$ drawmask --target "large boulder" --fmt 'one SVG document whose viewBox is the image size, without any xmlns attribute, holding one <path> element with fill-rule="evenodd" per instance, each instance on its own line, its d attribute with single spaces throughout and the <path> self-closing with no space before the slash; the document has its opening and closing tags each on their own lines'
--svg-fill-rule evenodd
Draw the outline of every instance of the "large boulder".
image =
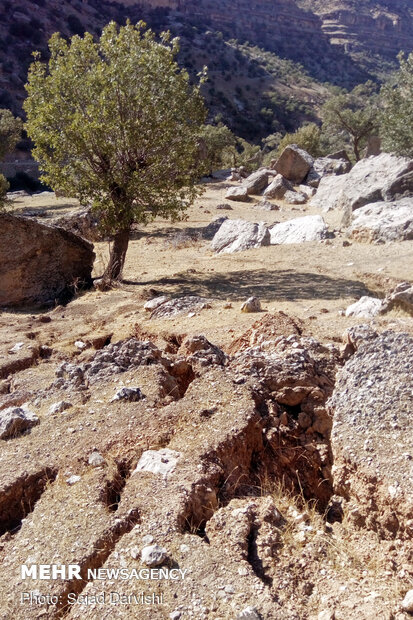
<svg viewBox="0 0 413 620">
<path fill-rule="evenodd" d="M 0 306 L 9 307 L 50 304 L 59 301 L 67 301 L 78 287 L 91 285 L 91 274 L 95 257 L 92 244 L 70 232 L 25 218 L 0 213 Z"/>
<path fill-rule="evenodd" d="M 315 159 L 313 165 L 308 174 L 305 181 L 308 185 L 315 188 L 319 185 L 321 178 L 330 175 L 340 175 L 348 173 L 351 168 L 351 163 L 347 156 L 342 158 L 332 157 L 323 157 Z"/>
<path fill-rule="evenodd" d="M 273 172 L 269 170 L 265 169 L 261 169 L 256 171 L 250 175 L 243 181 L 242 186 L 246 188 L 248 195 L 252 194 L 256 195 L 261 194 L 268 184 L 269 174 L 273 174 Z"/>
<path fill-rule="evenodd" d="M 221 226 L 211 242 L 211 246 L 212 250 L 218 253 L 232 253 L 268 245 L 270 244 L 270 236 L 267 226 L 262 222 L 256 223 L 243 220 L 233 220 L 227 219 Z"/>
<path fill-rule="evenodd" d="M 264 190 L 263 195 L 268 198 L 282 199 L 287 191 L 294 191 L 294 188 L 292 184 L 280 174 L 277 174 L 273 180 L 268 187 Z"/>
<path fill-rule="evenodd" d="M 300 243 L 310 241 L 319 241 L 327 236 L 327 227 L 323 219 L 320 215 L 314 215 L 297 218 L 273 225 L 269 230 L 270 234 L 270 241 L 271 245 Z"/>
<path fill-rule="evenodd" d="M 396 180 L 413 170 L 413 160 L 384 153 L 376 157 L 369 157 L 358 162 L 348 174 L 336 176 L 329 175 L 322 178 L 316 194 L 312 200 L 311 205 L 320 208 L 324 211 L 328 211 L 332 209 L 343 209 L 351 212 L 371 203 L 389 199 L 397 191 L 390 189 Z"/>
<path fill-rule="evenodd" d="M 239 202 L 248 202 L 249 198 L 247 188 L 243 186 L 235 186 L 229 188 L 224 196 L 228 200 Z"/>
<path fill-rule="evenodd" d="M 313 165 L 314 159 L 307 152 L 296 145 L 293 144 L 286 147 L 274 165 L 274 168 L 277 172 L 290 181 L 295 184 L 299 184 L 303 182 Z"/>
<path fill-rule="evenodd" d="M 333 475 L 335 491 L 349 500 L 349 515 L 360 525 L 365 525 L 389 537 L 399 536 L 411 538 L 413 531 L 413 496 L 411 490 L 412 472 L 411 414 L 413 407 L 413 338 L 407 334 L 386 332 L 361 343 L 356 352 L 338 373 L 336 385 L 328 406 L 333 419 L 331 442 L 334 459 Z"/>
<path fill-rule="evenodd" d="M 100 219 L 99 215 L 90 208 L 78 209 L 69 213 L 64 216 L 57 218 L 52 221 L 53 225 L 64 229 L 82 237 L 92 242 L 101 241 L 106 237 L 99 229 Z"/>
<path fill-rule="evenodd" d="M 413 197 L 409 197 L 393 202 L 377 202 L 363 207 L 357 210 L 353 215 L 352 222 L 348 231 L 349 236 L 357 241 L 366 242 L 375 242 L 380 243 L 394 241 L 401 241 L 413 239 Z"/>
</svg>

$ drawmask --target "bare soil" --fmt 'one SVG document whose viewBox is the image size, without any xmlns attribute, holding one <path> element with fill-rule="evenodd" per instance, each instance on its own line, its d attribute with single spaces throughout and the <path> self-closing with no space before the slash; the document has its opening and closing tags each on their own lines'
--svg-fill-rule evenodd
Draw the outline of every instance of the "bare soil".
<svg viewBox="0 0 413 620">
<path fill-rule="evenodd" d="M 413 241 L 383 245 L 347 243 L 338 212 L 323 215 L 335 237 L 325 242 L 266 247 L 232 255 L 214 255 L 200 233 L 217 216 L 271 223 L 318 212 L 305 205 L 296 207 L 277 201 L 281 209 L 269 212 L 257 209 L 258 197 L 245 204 L 224 201 L 228 182 L 210 182 L 184 222 L 157 221 L 133 232 L 121 285 L 105 293 L 96 290 L 80 293 L 70 304 L 45 311 L 34 309 L 0 313 L 0 409 L 25 404 L 39 416 L 41 422 L 30 433 L 3 442 L 0 464 L 0 558 L 3 568 L 0 584 L 0 619 L 55 618 L 156 618 L 235 619 L 247 606 L 254 606 L 264 619 L 407 619 L 399 604 L 413 584 L 411 541 L 383 540 L 374 532 L 355 528 L 345 514 L 342 522 L 328 523 L 325 513 L 309 497 L 283 488 L 282 480 L 269 477 L 260 466 L 268 457 L 260 406 L 251 383 L 242 384 L 231 370 L 193 364 L 195 376 L 179 374 L 177 360 L 190 354 L 180 346 L 185 337 L 201 334 L 230 355 L 253 343 L 258 329 L 270 338 L 305 335 L 340 348 L 344 329 L 366 319 L 346 318 L 341 311 L 363 295 L 383 296 L 400 281 L 412 281 Z M 142 549 L 145 534 L 168 550 L 171 565 L 189 569 L 188 579 L 181 583 L 159 582 L 139 584 L 108 582 L 21 581 L 20 564 L 80 564 L 83 568 L 139 566 L 132 549 Z M 85 385 L 84 390 L 55 384 L 60 363 L 86 364 L 110 344 L 133 337 L 154 342 L 168 361 L 139 366 Z M 193 315 L 153 320 L 143 307 L 146 301 L 159 293 L 172 296 L 197 295 L 208 298 L 211 306 Z M 162 605 L 68 605 L 68 595 L 118 591 L 125 594 L 133 591 L 151 591 L 163 596 Z M 147 472 L 140 477 L 132 474 L 143 451 L 167 447 L 184 455 L 170 482 Z M 12 210 L 43 210 L 45 222 L 76 208 L 75 201 L 46 194 L 16 200 Z M 413 318 L 400 310 L 372 320 L 375 330 L 389 329 L 413 333 Z M 60 596 L 58 605 L 20 605 L 21 592 L 33 591 Z M 117 388 L 139 386 L 146 398 L 139 402 L 111 402 Z M 273 318 L 240 312 L 241 303 L 253 295 Z M 100 276 L 108 259 L 108 243 L 96 243 L 95 277 Z M 103 455 L 106 464 L 96 469 L 87 464 L 94 450 Z M 63 413 L 50 414 L 50 406 L 63 399 L 73 405 Z M 286 433 L 295 410 L 286 408 Z M 66 482 L 73 474 L 81 477 L 73 486 Z M 16 343 L 23 343 L 18 353 L 9 352 Z M 82 351 L 75 344 L 79 340 L 87 345 Z M 216 209 L 225 202 L 232 210 Z M 272 505 L 283 517 L 278 522 Z"/>
</svg>

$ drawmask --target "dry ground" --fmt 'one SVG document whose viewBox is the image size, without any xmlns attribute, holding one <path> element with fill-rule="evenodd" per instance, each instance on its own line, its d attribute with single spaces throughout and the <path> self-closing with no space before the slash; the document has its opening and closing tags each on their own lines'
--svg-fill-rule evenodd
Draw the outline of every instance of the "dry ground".
<svg viewBox="0 0 413 620">
<path fill-rule="evenodd" d="M 411 543 L 381 540 L 373 533 L 355 529 L 345 514 L 343 523 L 327 524 L 323 515 L 299 497 L 291 498 L 274 480 L 262 479 L 255 486 L 252 509 L 250 499 L 227 497 L 206 527 L 210 542 L 207 546 L 197 518 L 211 502 L 198 500 L 213 494 L 216 455 L 227 468 L 224 487 L 231 478 L 234 463 L 239 458 L 249 476 L 256 466 L 261 440 L 257 428 L 258 414 L 250 392 L 218 367 L 194 380 L 182 398 L 161 365 L 141 366 L 92 385 L 85 392 L 51 387 L 61 361 L 87 362 L 100 348 L 136 334 L 141 339 L 151 338 L 164 351 L 182 339 L 178 336 L 201 334 L 225 350 L 260 317 L 239 312 L 242 301 L 254 294 L 268 312 L 282 311 L 298 320 L 304 332 L 326 343 L 339 342 L 346 327 L 364 321 L 343 317 L 341 311 L 364 294 L 385 295 L 398 281 L 412 280 L 413 242 L 372 245 L 354 243 L 345 247 L 338 212 L 324 216 L 336 237 L 329 242 L 267 247 L 231 255 L 214 255 L 199 233 L 213 218 L 223 216 L 273 223 L 315 212 L 306 206 L 294 207 L 277 200 L 282 209 L 270 212 L 255 209 L 256 198 L 247 204 L 231 203 L 232 211 L 216 209 L 224 200 L 227 182 L 216 182 L 205 185 L 206 192 L 189 211 L 187 221 L 174 224 L 158 221 L 132 235 L 124 273 L 124 283 L 109 292 L 88 291 L 67 305 L 44 311 L 34 309 L 0 313 L 0 408 L 28 403 L 41 420 L 30 434 L 3 443 L 0 465 L 0 516 L 6 532 L 0 540 L 0 560 L 4 568 L 0 584 L 0 619 L 59 618 L 65 611 L 46 606 L 20 607 L 17 597 L 25 586 L 18 578 L 21 562 L 84 562 L 89 566 L 136 566 L 132 551 L 148 533 L 168 549 L 180 567 L 189 567 L 190 576 L 181 589 L 173 584 L 157 584 L 155 590 L 165 596 L 165 604 L 155 608 L 74 606 L 68 618 L 134 618 L 138 620 L 169 618 L 172 611 L 181 610 L 181 618 L 234 620 L 241 609 L 253 604 L 266 611 L 265 620 L 316 620 L 321 612 L 331 613 L 322 618 L 365 620 L 407 618 L 398 605 L 407 590 L 413 587 Z M 131 475 L 142 451 L 167 446 L 188 456 L 171 487 L 147 474 L 141 478 Z M 152 320 L 142 306 L 155 292 L 174 296 L 201 295 L 211 299 L 211 307 L 191 317 Z M 230 538 L 236 509 L 261 510 L 272 500 L 287 522 L 284 527 L 262 533 L 249 524 L 248 553 Z M 15 202 L 13 209 L 44 209 L 45 219 L 74 209 L 75 202 L 38 194 Z M 413 332 L 413 318 L 397 311 L 373 321 L 377 328 Z M 142 403 L 110 403 L 115 391 L 121 385 L 139 385 L 147 398 Z M 65 597 L 74 584 L 39 582 L 39 590 Z M 100 276 L 108 257 L 108 243 L 97 243 L 95 275 Z M 105 456 L 106 466 L 93 470 L 86 461 L 94 449 Z M 70 400 L 73 406 L 63 414 L 49 414 L 50 405 L 59 400 Z M 91 594 L 115 586 L 89 583 L 82 592 Z M 69 487 L 65 481 L 72 475 L 80 475 L 79 483 Z M 23 348 L 11 356 L 8 351 L 19 341 Z M 88 346 L 82 353 L 74 344 L 81 339 Z M 186 513 L 185 493 L 189 494 L 191 513 Z M 165 525 L 177 521 L 178 534 Z M 128 585 L 114 584 L 125 593 Z"/>
</svg>

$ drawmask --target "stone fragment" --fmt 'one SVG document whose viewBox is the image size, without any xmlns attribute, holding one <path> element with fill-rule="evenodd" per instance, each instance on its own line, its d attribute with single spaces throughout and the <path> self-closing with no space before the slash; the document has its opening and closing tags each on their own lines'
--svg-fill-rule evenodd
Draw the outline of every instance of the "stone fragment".
<svg viewBox="0 0 413 620">
<path fill-rule="evenodd" d="M 401 605 L 403 610 L 409 614 L 413 614 L 413 588 L 406 593 Z"/>
<path fill-rule="evenodd" d="M 98 467 L 104 464 L 105 460 L 103 456 L 97 451 L 93 451 L 90 455 L 88 459 L 88 464 L 92 466 L 93 467 Z"/>
<path fill-rule="evenodd" d="M 66 481 L 66 483 L 70 486 L 72 486 L 81 480 L 81 476 L 77 475 L 71 475 Z"/>
<path fill-rule="evenodd" d="M 246 313 L 250 313 L 261 312 L 262 310 L 261 304 L 259 299 L 255 297 L 250 297 L 242 304 L 241 308 L 241 312 Z"/>
<path fill-rule="evenodd" d="M 117 391 L 115 395 L 112 399 L 111 402 L 123 400 L 130 402 L 135 402 L 143 399 L 144 397 L 139 387 L 123 387 Z"/>
<path fill-rule="evenodd" d="M 362 296 L 358 301 L 349 306 L 346 310 L 345 315 L 348 317 L 356 317 L 371 318 L 381 313 L 383 304 L 382 300 L 368 296 Z"/>
<path fill-rule="evenodd" d="M 307 196 L 301 192 L 293 191 L 287 191 L 284 196 L 284 199 L 287 203 L 292 204 L 302 204 L 306 203 L 307 199 Z"/>
<path fill-rule="evenodd" d="M 181 453 L 165 448 L 162 449 L 157 451 L 151 450 L 145 451 L 142 455 L 133 473 L 135 474 L 141 471 L 148 471 L 166 477 L 173 472 L 181 455 Z"/>
<path fill-rule="evenodd" d="M 187 296 L 176 298 L 165 302 L 156 308 L 151 314 L 151 318 L 162 318 L 171 319 L 177 316 L 186 314 L 188 316 L 195 316 L 195 314 L 205 309 L 211 308 L 211 300 L 202 297 L 189 295 Z"/>
<path fill-rule="evenodd" d="M 168 558 L 168 554 L 166 549 L 156 544 L 149 546 L 143 548 L 141 554 L 141 561 L 149 567 L 154 567 L 162 565 Z"/>
<path fill-rule="evenodd" d="M 383 311 L 390 311 L 393 307 L 400 308 L 406 311 L 413 316 L 413 285 L 408 282 L 402 282 L 395 287 L 386 297 L 383 302 Z"/>
<path fill-rule="evenodd" d="M 248 606 L 237 615 L 237 620 L 260 620 L 260 616 L 257 611 L 255 607 L 249 606 Z"/>
<path fill-rule="evenodd" d="M 9 439 L 20 435 L 40 422 L 38 417 L 31 411 L 22 407 L 9 407 L 0 411 L 0 439 Z"/>
<path fill-rule="evenodd" d="M 271 203 L 269 200 L 263 199 L 255 205 L 254 204 L 254 208 L 259 209 L 266 211 L 271 211 L 280 210 L 281 207 L 279 205 Z"/>
<path fill-rule="evenodd" d="M 152 299 L 148 300 L 144 305 L 144 307 L 145 311 L 150 312 L 151 312 L 157 308 L 164 303 L 170 300 L 170 297 L 166 296 L 157 296 Z"/>
<path fill-rule="evenodd" d="M 73 406 L 72 403 L 65 401 L 60 401 L 51 405 L 49 409 L 49 414 L 53 414 L 62 413 Z"/>
</svg>

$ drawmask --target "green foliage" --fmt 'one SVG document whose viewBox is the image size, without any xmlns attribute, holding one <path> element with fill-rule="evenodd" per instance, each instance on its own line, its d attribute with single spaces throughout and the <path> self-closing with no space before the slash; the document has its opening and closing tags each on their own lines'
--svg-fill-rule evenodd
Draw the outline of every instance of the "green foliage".
<svg viewBox="0 0 413 620">
<path fill-rule="evenodd" d="M 15 118 L 9 109 L 0 109 L 0 161 L 10 152 L 13 151 L 21 136 L 22 122 L 20 118 Z M 7 192 L 9 188 L 9 184 L 5 177 L 0 173 L 0 209 L 4 208 L 7 202 Z"/>
<path fill-rule="evenodd" d="M 4 208 L 4 207 L 7 203 L 7 192 L 9 189 L 9 184 L 6 178 L 1 174 L 0 175 L 0 210 Z"/>
<path fill-rule="evenodd" d="M 0 109 L 0 161 L 9 153 L 14 150 L 15 147 L 21 136 L 22 126 L 22 122 L 20 118 L 15 118 L 9 109 Z"/>
<path fill-rule="evenodd" d="M 375 91 L 375 86 L 371 81 L 357 86 L 350 92 L 336 90 L 336 94 L 331 97 L 324 105 L 321 112 L 323 123 L 322 129 L 325 141 L 330 143 L 333 148 L 351 146 L 357 162 L 361 156 L 361 150 L 367 143 L 369 137 L 378 131 L 378 98 Z"/>
<path fill-rule="evenodd" d="M 300 127 L 296 132 L 285 134 L 278 145 L 277 154 L 278 157 L 287 145 L 296 144 L 301 148 L 305 150 L 314 157 L 318 157 L 322 155 L 320 144 L 320 140 L 321 130 L 314 122 Z"/>
<path fill-rule="evenodd" d="M 163 33 L 159 42 L 151 30 L 145 30 L 142 22 L 135 26 L 129 23 L 121 28 L 112 22 L 105 27 L 99 40 L 95 42 L 90 32 L 83 37 L 73 36 L 69 42 L 56 33 L 49 41 L 50 59 L 47 65 L 37 60 L 31 65 L 27 87 L 28 96 L 23 107 L 27 114 L 26 128 L 35 145 L 33 153 L 43 172 L 42 180 L 54 189 L 78 198 L 82 204 L 91 203 L 102 215 L 105 228 L 114 234 L 129 228 L 133 222 L 144 223 L 157 215 L 178 219 L 199 193 L 195 185 L 199 173 L 197 136 L 205 118 L 205 109 L 198 85 L 191 86 L 187 72 L 179 69 L 175 59 L 178 49 L 178 41 Z"/>
<path fill-rule="evenodd" d="M 213 170 L 226 167 L 230 156 L 231 148 L 235 147 L 236 143 L 236 137 L 226 125 L 220 123 L 217 125 L 204 125 L 199 134 L 200 154 L 201 158 L 205 165 L 205 170 L 206 174 L 212 174 Z"/>
<path fill-rule="evenodd" d="M 402 54 L 399 55 L 400 68 L 396 73 L 393 81 L 383 86 L 381 92 L 383 107 L 380 115 L 381 135 L 383 147 L 387 150 L 413 158 L 413 52 L 407 58 Z"/>
</svg>

